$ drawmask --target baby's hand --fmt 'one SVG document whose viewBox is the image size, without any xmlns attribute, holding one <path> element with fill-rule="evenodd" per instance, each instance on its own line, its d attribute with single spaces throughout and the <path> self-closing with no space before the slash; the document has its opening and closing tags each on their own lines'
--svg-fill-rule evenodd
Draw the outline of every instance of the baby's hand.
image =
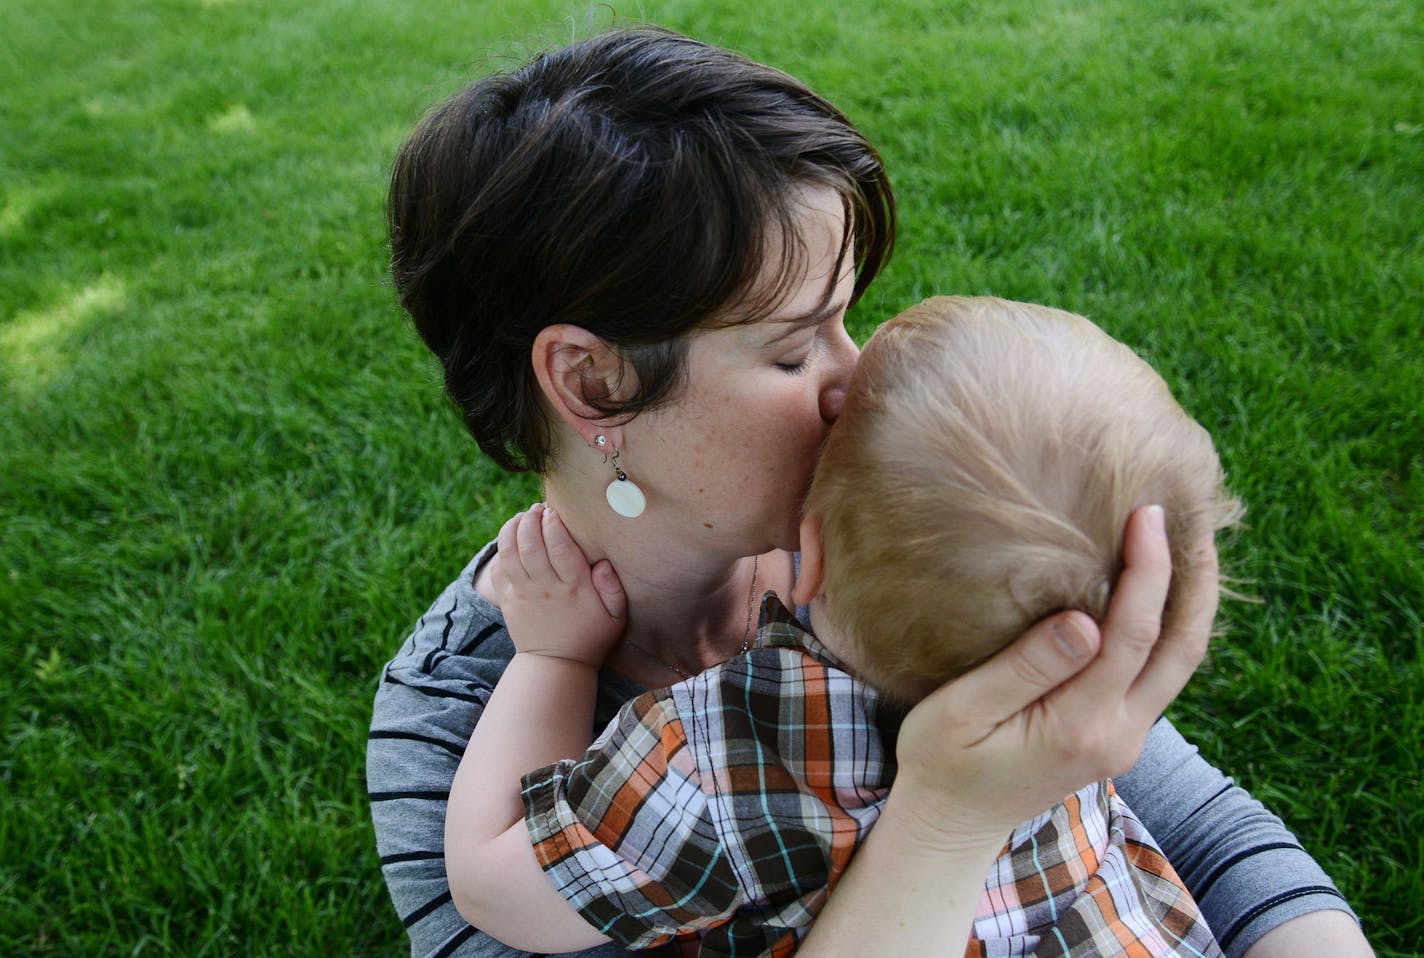
<svg viewBox="0 0 1424 958">
<path fill-rule="evenodd" d="M 590 568 L 586 557 L 553 510 L 541 503 L 509 519 L 499 533 L 497 554 L 491 565 L 491 581 L 495 600 L 501 610 L 517 651 L 569 659 L 600 667 L 626 626 L 626 596 L 610 562 L 602 560 Z"/>
</svg>

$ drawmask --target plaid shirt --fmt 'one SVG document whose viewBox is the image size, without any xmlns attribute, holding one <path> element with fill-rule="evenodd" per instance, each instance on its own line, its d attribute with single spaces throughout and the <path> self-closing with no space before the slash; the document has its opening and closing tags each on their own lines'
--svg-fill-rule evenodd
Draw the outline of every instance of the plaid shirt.
<svg viewBox="0 0 1424 958">
<path fill-rule="evenodd" d="M 894 774 L 894 715 L 885 710 L 876 692 L 856 679 L 771 595 L 766 596 L 756 649 L 670 688 L 649 692 L 629 703 L 579 761 L 567 760 L 525 776 L 523 801 L 536 856 L 556 887 L 596 929 L 628 948 L 645 949 L 671 943 L 700 956 L 792 955 L 884 803 Z M 1221 955 L 1192 898 L 1139 821 L 1105 782 L 1089 786 L 1014 831 L 985 883 L 967 956 L 1063 955 Z"/>
</svg>

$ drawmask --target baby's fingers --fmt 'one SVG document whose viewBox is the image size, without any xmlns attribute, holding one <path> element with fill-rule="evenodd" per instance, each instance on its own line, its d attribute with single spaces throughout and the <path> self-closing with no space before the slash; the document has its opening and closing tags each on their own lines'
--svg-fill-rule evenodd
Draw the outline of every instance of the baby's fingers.
<svg viewBox="0 0 1424 958">
<path fill-rule="evenodd" d="M 494 592 L 498 595 L 516 581 L 525 581 L 524 564 L 520 560 L 520 550 L 515 543 L 515 533 L 525 512 L 515 512 L 500 528 L 500 533 L 496 539 L 496 550 L 490 562 L 490 584 L 494 586 Z"/>
<path fill-rule="evenodd" d="M 625 593 L 620 580 L 611 563 L 605 558 L 594 565 L 591 572 L 592 582 L 610 618 L 619 623 L 625 619 L 627 602 Z"/>
<path fill-rule="evenodd" d="M 550 566 L 548 554 L 543 537 L 543 516 L 546 508 L 540 503 L 536 503 L 520 518 L 516 533 L 518 553 L 526 575 L 531 579 L 553 579 L 554 573 Z"/>
<path fill-rule="evenodd" d="M 561 519 L 552 508 L 547 506 L 543 508 L 542 523 L 542 534 L 549 562 L 556 576 L 563 582 L 577 584 L 585 581 L 589 573 L 589 565 L 583 551 L 573 539 Z"/>
</svg>

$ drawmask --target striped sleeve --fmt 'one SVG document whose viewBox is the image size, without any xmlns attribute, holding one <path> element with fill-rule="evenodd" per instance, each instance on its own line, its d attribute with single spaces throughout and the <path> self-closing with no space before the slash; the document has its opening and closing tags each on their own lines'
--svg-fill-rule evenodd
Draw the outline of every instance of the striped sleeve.
<svg viewBox="0 0 1424 958">
<path fill-rule="evenodd" d="M 383 671 L 376 693 L 367 750 L 367 786 L 380 863 L 391 899 L 408 934 L 413 958 L 527 958 L 527 953 L 511 949 L 465 922 L 453 905 L 445 871 L 444 822 L 450 787 L 466 744 L 493 687 L 514 652 L 497 611 L 474 591 L 471 576 L 490 549 L 485 547 L 431 607 Z M 608 958 L 625 953 L 607 946 L 580 954 Z"/>
<path fill-rule="evenodd" d="M 1129 773 L 1113 780 L 1119 793 L 1153 835 L 1196 900 L 1228 958 L 1237 958 L 1269 931 L 1295 917 L 1320 910 L 1352 911 L 1329 877 L 1281 821 L 1204 759 L 1165 718 L 1153 727 L 1141 758 Z"/>
</svg>

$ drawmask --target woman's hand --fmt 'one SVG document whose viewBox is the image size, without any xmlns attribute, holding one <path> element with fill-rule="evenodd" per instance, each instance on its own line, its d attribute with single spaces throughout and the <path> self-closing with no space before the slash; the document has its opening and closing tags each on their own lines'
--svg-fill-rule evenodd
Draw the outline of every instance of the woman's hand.
<svg viewBox="0 0 1424 958">
<path fill-rule="evenodd" d="M 1000 835 L 1090 782 L 1124 772 L 1136 761 L 1151 726 L 1187 681 L 1205 654 L 1217 603 L 1216 554 L 1210 543 L 1202 552 L 1203 572 L 1191 594 L 1180 597 L 1186 612 L 1178 629 L 1162 631 L 1162 612 L 1171 578 L 1171 564 L 1160 507 L 1148 506 L 1131 516 L 1124 541 L 1124 567 L 1100 634 L 1091 618 L 1079 612 L 1066 612 L 1038 624 L 988 662 L 933 693 L 909 713 L 898 740 L 899 771 L 890 799 L 913 826 L 925 829 L 924 839 L 961 843 L 977 836 Z"/>
<path fill-rule="evenodd" d="M 498 552 L 491 564 L 491 584 L 494 603 L 500 608 L 517 651 L 567 659 L 599 668 L 626 627 L 626 595 L 610 563 L 606 559 L 590 567 L 584 554 L 553 509 L 540 503 L 506 521 L 498 536 Z"/>
<path fill-rule="evenodd" d="M 1182 627 L 1162 633 L 1161 618 L 1172 570 L 1160 510 L 1148 507 L 1131 516 L 1125 538 L 1125 565 L 1101 633 L 1088 615 L 1071 611 L 1037 624 L 993 659 L 938 690 L 910 711 L 896 743 L 899 769 L 881 818 L 855 856 L 797 955 L 820 958 L 868 954 L 927 954 L 951 941 L 968 941 L 987 872 L 1012 829 L 1088 783 L 1132 766 L 1155 719 L 1186 682 L 1205 652 L 1216 605 L 1215 551 L 1205 548 L 1201 583 L 1181 598 L 1187 611 Z"/>
</svg>

